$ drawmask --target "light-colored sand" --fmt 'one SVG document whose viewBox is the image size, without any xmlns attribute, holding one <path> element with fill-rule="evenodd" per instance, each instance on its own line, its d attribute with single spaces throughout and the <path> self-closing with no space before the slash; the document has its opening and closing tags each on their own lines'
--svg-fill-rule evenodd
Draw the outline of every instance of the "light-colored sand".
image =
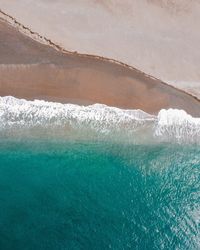
<svg viewBox="0 0 200 250">
<path fill-rule="evenodd" d="M 4 11 L 13 16 L 22 23 L 31 29 L 36 31 L 62 46 L 67 50 L 99 55 L 116 59 L 133 66 L 149 74 L 168 82 L 197 96 L 200 97 L 200 75 L 199 71 L 200 63 L 200 0 L 96 0 L 19 0 L 0 0 L 0 8 Z"/>
</svg>

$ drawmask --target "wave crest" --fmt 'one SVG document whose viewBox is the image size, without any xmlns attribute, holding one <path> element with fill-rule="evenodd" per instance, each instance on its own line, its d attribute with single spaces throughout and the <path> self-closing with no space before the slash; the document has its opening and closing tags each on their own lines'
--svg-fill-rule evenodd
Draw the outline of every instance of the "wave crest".
<svg viewBox="0 0 200 250">
<path fill-rule="evenodd" d="M 117 132 L 132 138 L 141 137 L 147 137 L 157 141 L 191 142 L 196 143 L 200 142 L 200 118 L 194 118 L 182 110 L 172 109 L 166 110 L 164 109 L 159 112 L 157 116 L 151 115 L 141 110 L 129 110 L 121 109 L 100 104 L 96 104 L 88 106 L 82 106 L 71 104 L 64 104 L 39 100 L 29 101 L 23 99 L 19 99 L 9 96 L 5 97 L 0 97 L 0 132 L 4 132 L 10 130 L 24 129 L 37 127 L 38 128 L 72 128 L 77 131 L 83 130 L 92 131 L 101 134 L 111 134 Z"/>
</svg>

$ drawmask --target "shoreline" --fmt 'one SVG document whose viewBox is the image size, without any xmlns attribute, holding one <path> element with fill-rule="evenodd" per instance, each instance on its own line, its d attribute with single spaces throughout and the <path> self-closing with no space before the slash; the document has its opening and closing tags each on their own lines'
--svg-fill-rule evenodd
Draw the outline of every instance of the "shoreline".
<svg viewBox="0 0 200 250">
<path fill-rule="evenodd" d="M 196 119 L 182 110 L 170 109 L 168 110 L 164 109 L 160 110 L 157 116 L 149 114 L 141 110 L 122 109 L 100 104 L 86 105 L 88 106 L 67 103 L 65 104 L 54 102 L 49 102 L 42 100 L 36 100 L 32 101 L 23 99 L 18 99 L 10 96 L 0 97 L 0 138 L 4 137 L 23 138 L 31 136 L 31 138 L 55 138 L 83 140 L 103 140 L 115 142 L 123 142 L 137 144 L 157 144 L 164 143 L 189 144 L 199 144 L 200 134 L 200 117 Z"/>
<path fill-rule="evenodd" d="M 148 113 L 154 114 L 163 108 L 174 108 L 183 109 L 194 116 L 200 116 L 200 103 L 198 99 L 187 93 L 146 74 L 130 66 L 111 59 L 89 55 L 83 55 L 76 52 L 63 51 L 63 49 L 55 51 L 55 48 L 40 43 L 31 37 L 24 34 L 5 20 L 1 20 L 0 24 L 1 38 L 7 46 L 1 46 L 0 51 L 3 56 L 0 60 L 0 71 L 1 75 L 0 84 L 0 95 L 12 95 L 19 98 L 23 98 L 31 100 L 40 98 L 49 101 L 67 102 L 71 100 L 73 103 L 84 104 L 100 103 L 121 108 L 140 109 Z M 23 43 L 24 48 L 20 48 Z M 10 49 L 13 52 L 11 56 Z M 20 24 L 16 21 L 17 25 Z"/>
</svg>

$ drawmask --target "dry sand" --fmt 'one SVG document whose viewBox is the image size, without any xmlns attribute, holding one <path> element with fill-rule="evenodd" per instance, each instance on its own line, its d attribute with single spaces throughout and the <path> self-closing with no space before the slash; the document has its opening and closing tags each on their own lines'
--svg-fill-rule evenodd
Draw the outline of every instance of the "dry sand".
<svg viewBox="0 0 200 250">
<path fill-rule="evenodd" d="M 81 104 L 102 103 L 123 108 L 141 109 L 150 113 L 156 113 L 162 108 L 180 108 L 195 116 L 200 116 L 200 103 L 192 97 L 171 87 L 164 84 L 160 81 L 149 77 L 143 73 L 105 60 L 97 59 L 92 57 L 75 54 L 67 54 L 57 51 L 53 48 L 39 43 L 21 33 L 16 29 L 0 19 L 0 96 L 12 95 L 19 98 L 36 99 L 40 99 L 63 102 L 68 102 Z"/>
<path fill-rule="evenodd" d="M 187 91 L 200 97 L 200 34 L 199 30 L 200 24 L 200 0 L 72 0 L 8 0 L 0 0 L 0 8 L 7 13 L 16 18 L 24 25 L 57 43 L 70 51 L 77 51 L 81 53 L 93 54 L 111 58 L 121 61 L 137 68 L 146 73 Z"/>
</svg>

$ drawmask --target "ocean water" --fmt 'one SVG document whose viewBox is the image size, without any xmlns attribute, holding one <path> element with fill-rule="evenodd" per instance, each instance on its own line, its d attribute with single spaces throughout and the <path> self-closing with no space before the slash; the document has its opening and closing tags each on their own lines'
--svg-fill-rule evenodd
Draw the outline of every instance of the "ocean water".
<svg viewBox="0 0 200 250">
<path fill-rule="evenodd" d="M 0 99 L 0 245 L 0 249 L 7 250 L 51 249 L 55 250 L 88 249 L 136 249 L 141 250 L 168 249 L 193 250 L 200 249 L 200 172 L 199 119 L 187 115 L 184 111 L 172 110 L 161 110 L 158 116 L 152 116 L 138 110 L 121 110 L 100 105 L 85 107 L 48 103 L 39 101 L 31 102 L 8 97 Z"/>
</svg>

